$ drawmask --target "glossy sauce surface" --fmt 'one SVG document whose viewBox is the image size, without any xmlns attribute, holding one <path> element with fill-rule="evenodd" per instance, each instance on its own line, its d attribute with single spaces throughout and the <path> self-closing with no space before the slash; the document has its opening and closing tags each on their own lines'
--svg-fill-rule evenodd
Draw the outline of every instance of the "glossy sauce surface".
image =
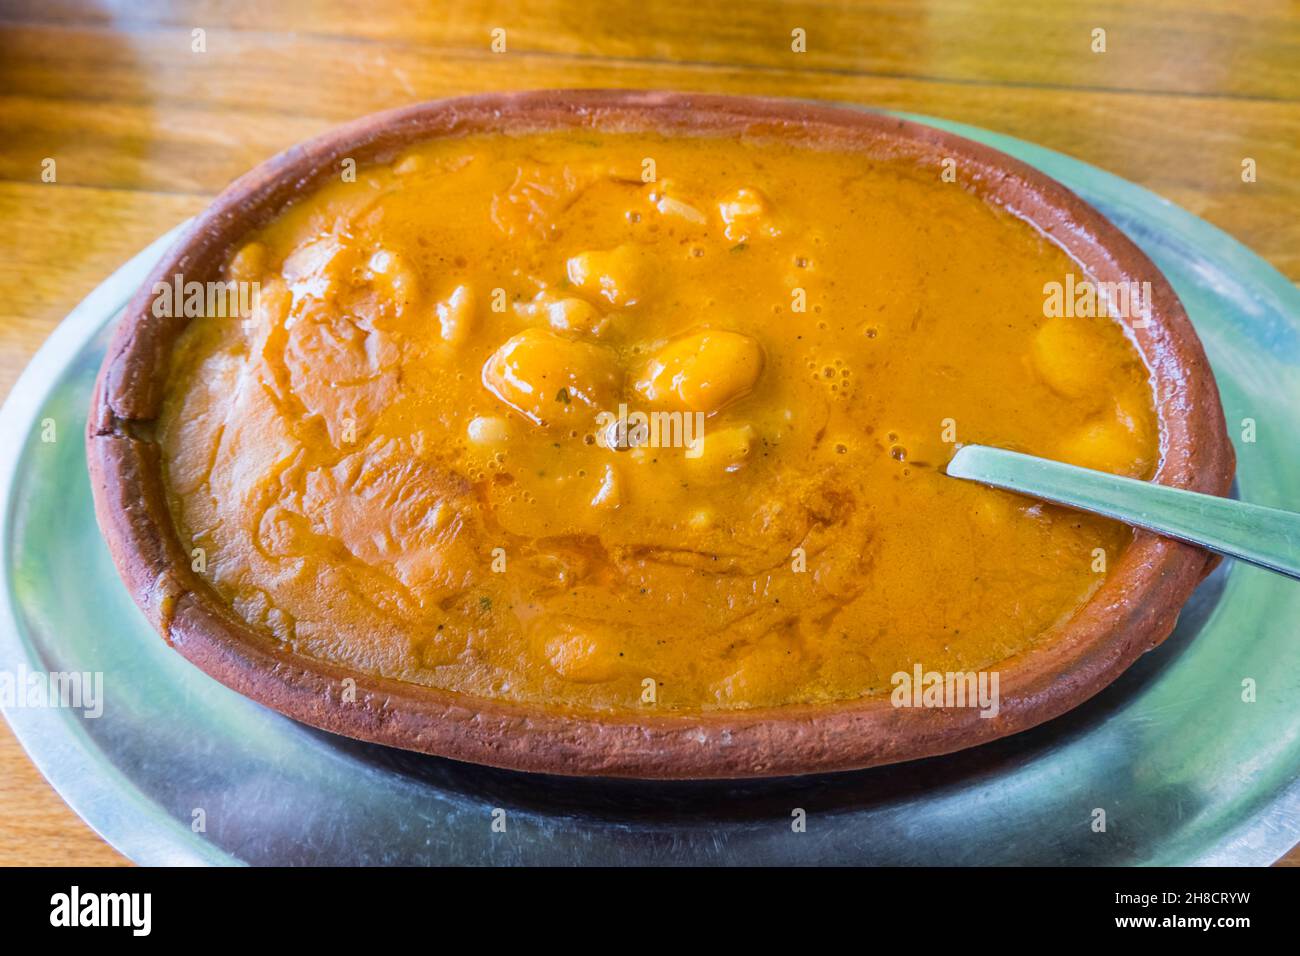
<svg viewBox="0 0 1300 956">
<path fill-rule="evenodd" d="M 471 137 L 429 142 L 300 201 L 233 255 L 227 278 L 260 283 L 251 317 L 194 319 L 176 351 L 159 430 L 173 515 L 184 541 L 203 552 L 204 575 L 246 620 L 300 652 L 353 669 L 471 694 L 555 707 L 684 711 L 815 702 L 889 693 L 895 671 L 985 669 L 1044 640 L 1090 596 L 1132 537 L 1126 527 L 947 478 L 941 472 L 959 441 L 995 444 L 1145 478 L 1158 464 L 1158 439 L 1147 368 L 1110 318 L 1044 318 L 1044 286 L 1082 270 L 1033 227 L 925 170 L 775 142 L 585 132 Z"/>
</svg>

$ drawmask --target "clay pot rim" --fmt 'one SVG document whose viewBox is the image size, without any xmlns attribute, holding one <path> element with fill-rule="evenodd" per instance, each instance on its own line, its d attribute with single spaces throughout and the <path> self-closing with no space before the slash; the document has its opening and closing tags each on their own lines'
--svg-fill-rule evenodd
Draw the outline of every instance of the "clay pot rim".
<svg viewBox="0 0 1300 956">
<path fill-rule="evenodd" d="M 364 164 L 390 158 L 409 142 L 476 131 L 527 131 L 561 127 L 644 130 L 677 134 L 795 137 L 820 145 L 912 161 L 939 170 L 942 159 L 954 157 L 960 184 L 1032 223 L 1056 241 L 1097 281 L 1149 281 L 1153 292 L 1151 322 L 1130 333 L 1153 373 L 1163 453 L 1156 481 L 1221 496 L 1229 490 L 1235 461 L 1208 361 L 1178 298 L 1154 264 L 1106 218 L 1059 183 L 1009 156 L 957 135 L 877 113 L 800 101 L 667 92 L 561 90 L 471 96 L 420 104 L 364 117 L 283 152 L 232 183 L 190 226 L 129 303 L 100 371 L 89 417 L 87 452 L 98 520 L 131 596 L 169 643 L 218 682 L 300 721 L 347 736 L 477 763 L 534 772 L 650 778 L 737 778 L 848 770 L 951 752 L 1027 729 L 1071 709 L 1103 688 L 1171 631 L 1181 606 L 1215 562 L 1205 551 L 1140 532 L 1087 604 L 1049 639 L 998 666 L 1002 708 L 997 718 L 981 719 L 975 709 L 895 709 L 887 698 L 696 714 L 599 714 L 486 700 L 355 673 L 286 651 L 238 618 L 196 574 L 171 524 L 150 425 L 161 405 L 166 357 L 185 320 L 151 317 L 151 289 L 178 273 L 201 281 L 212 277 L 240 238 L 336 172 L 344 157 Z"/>
</svg>

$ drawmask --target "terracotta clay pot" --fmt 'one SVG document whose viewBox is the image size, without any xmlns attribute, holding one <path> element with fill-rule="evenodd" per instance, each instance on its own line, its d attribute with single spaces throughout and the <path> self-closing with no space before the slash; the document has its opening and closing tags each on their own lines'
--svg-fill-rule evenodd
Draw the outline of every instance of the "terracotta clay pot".
<svg viewBox="0 0 1300 956">
<path fill-rule="evenodd" d="M 1019 161 L 958 136 L 881 115 L 787 101 L 657 92 L 561 91 L 476 96 L 428 103 L 363 118 L 278 155 L 229 186 L 164 257 L 129 305 L 102 366 L 89 417 L 87 451 L 98 519 L 121 575 L 144 614 L 175 649 L 222 684 L 300 721 L 344 735 L 472 762 L 547 773 L 656 778 L 748 777 L 846 770 L 950 752 L 1035 726 L 1076 706 L 1110 683 L 1140 655 L 1169 636 L 1180 608 L 1215 560 L 1196 548 L 1141 532 L 1117 560 L 1100 589 L 1053 640 L 1000 664 L 1001 713 L 987 720 L 974 708 L 894 708 L 888 698 L 680 716 L 597 715 L 484 700 L 361 674 L 288 652 L 239 618 L 191 567 L 166 505 L 158 447 L 149 436 L 162 402 L 168 354 L 187 319 L 151 316 L 152 287 L 178 273 L 197 281 L 213 280 L 238 240 L 336 173 L 342 158 L 382 162 L 415 141 L 470 132 L 584 128 L 794 137 L 870 156 L 901 159 L 938 170 L 943 158 L 954 157 L 962 184 L 1051 234 L 1097 282 L 1151 282 L 1151 322 L 1131 335 L 1153 375 L 1163 454 L 1156 482 L 1213 494 L 1227 493 L 1235 467 L 1217 391 L 1205 354 L 1174 291 L 1148 258 L 1112 224 L 1064 187 Z M 343 699 L 347 677 L 355 679 L 355 702 Z"/>
</svg>

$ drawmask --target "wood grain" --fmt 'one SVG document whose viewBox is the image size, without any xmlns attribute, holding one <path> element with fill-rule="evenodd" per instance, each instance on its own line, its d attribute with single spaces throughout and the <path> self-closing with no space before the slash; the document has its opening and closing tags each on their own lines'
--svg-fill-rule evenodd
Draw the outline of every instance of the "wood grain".
<svg viewBox="0 0 1300 956">
<path fill-rule="evenodd" d="M 163 231 L 199 209 L 230 180 L 277 151 L 348 118 L 413 101 L 477 91 L 551 87 L 649 87 L 798 96 L 920 112 L 996 129 L 1070 154 L 1145 186 L 1234 234 L 1296 282 L 1300 267 L 1300 7 L 1286 0 L 1165 0 L 1042 4 L 940 0 L 707 3 L 696 0 L 546 0 L 514 4 L 485 0 L 416 4 L 401 0 L 134 0 L 0 0 L 0 223 L 0 394 L 5 392 L 55 324 L 109 272 Z M 5 726 L 0 733 L 0 863 L 123 862 L 66 808 L 26 759 Z M 791 52 L 791 30 L 806 30 L 807 53 Z M 489 50 L 490 32 L 506 29 L 506 53 Z M 1258 182 L 1242 183 L 1241 162 L 1256 159 Z M 42 161 L 56 161 L 57 183 L 41 182 Z M 1106 53 L 1091 52 L 1095 28 L 1106 30 Z M 204 30 L 205 52 L 193 51 L 194 29 Z"/>
</svg>

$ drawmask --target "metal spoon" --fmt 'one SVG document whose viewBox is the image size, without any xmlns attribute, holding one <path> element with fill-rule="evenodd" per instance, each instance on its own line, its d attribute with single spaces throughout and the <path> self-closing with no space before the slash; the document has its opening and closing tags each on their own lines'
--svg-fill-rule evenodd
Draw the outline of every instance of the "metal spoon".
<svg viewBox="0 0 1300 956">
<path fill-rule="evenodd" d="M 959 449 L 945 469 L 948 475 L 1005 489 L 1106 516 L 1295 578 L 1300 580 L 1300 514 L 1153 484 L 988 446 L 966 445 Z"/>
</svg>

